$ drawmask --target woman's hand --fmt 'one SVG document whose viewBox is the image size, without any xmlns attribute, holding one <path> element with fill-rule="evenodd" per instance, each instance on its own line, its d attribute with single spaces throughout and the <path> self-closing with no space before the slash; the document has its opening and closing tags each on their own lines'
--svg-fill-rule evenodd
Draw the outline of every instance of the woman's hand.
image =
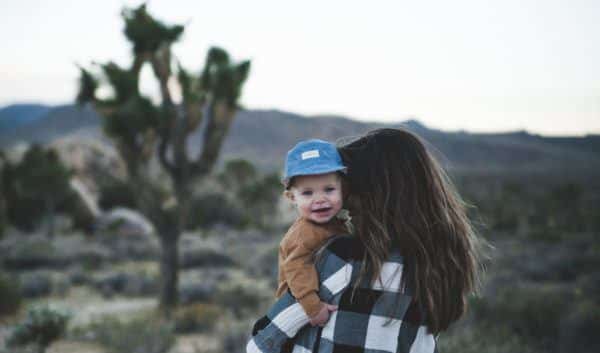
<svg viewBox="0 0 600 353">
<path fill-rule="evenodd" d="M 321 307 L 318 313 L 314 316 L 310 318 L 310 324 L 313 326 L 321 326 L 321 327 L 325 325 L 329 319 L 330 313 L 335 311 L 339 308 L 337 306 L 322 302 L 321 303 Z"/>
</svg>

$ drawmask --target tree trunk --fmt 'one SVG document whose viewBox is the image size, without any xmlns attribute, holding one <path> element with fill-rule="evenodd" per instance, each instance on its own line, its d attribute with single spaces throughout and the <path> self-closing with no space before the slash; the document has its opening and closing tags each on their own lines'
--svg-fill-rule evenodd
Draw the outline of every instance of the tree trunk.
<svg viewBox="0 0 600 353">
<path fill-rule="evenodd" d="M 175 232 L 171 231 L 160 235 L 162 252 L 160 265 L 161 275 L 160 298 L 160 308 L 168 317 L 177 304 L 178 300 L 178 283 L 179 261 L 178 246 L 179 232 Z"/>
</svg>

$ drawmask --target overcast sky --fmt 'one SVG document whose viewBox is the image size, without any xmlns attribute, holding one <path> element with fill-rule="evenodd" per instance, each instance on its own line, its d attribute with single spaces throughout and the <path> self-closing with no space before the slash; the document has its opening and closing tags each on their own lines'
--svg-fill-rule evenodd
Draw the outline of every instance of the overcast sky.
<svg viewBox="0 0 600 353">
<path fill-rule="evenodd" d="M 600 0 L 534 0 L 372 1 L 265 1 L 214 1 L 150 0 L 148 10 L 166 23 L 187 23 L 183 40 L 174 47 L 174 53 L 187 69 L 200 70 L 207 49 L 212 45 L 223 46 L 236 59 L 252 58 L 252 70 L 241 100 L 247 108 L 273 108 L 305 114 L 337 114 L 361 120 L 390 121 L 417 119 L 428 126 L 445 130 L 502 131 L 523 129 L 545 135 L 577 135 L 600 132 Z M 85 65 L 112 60 L 128 66 L 130 49 L 122 34 L 123 25 L 119 13 L 124 5 L 137 6 L 141 1 L 0 0 L 0 27 L 2 50 L 0 56 L 0 106 L 21 102 L 59 104 L 71 102 L 76 93 L 77 63 Z M 150 78 L 143 80 L 144 91 L 155 91 Z"/>
</svg>

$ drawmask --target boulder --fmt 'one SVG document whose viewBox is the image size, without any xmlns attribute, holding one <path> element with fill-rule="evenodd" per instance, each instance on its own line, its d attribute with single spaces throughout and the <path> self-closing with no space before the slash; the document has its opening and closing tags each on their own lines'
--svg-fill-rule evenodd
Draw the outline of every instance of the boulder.
<svg viewBox="0 0 600 353">
<path fill-rule="evenodd" d="M 155 259 L 159 256 L 160 250 L 160 246 L 157 237 L 154 236 L 154 229 L 151 223 L 142 215 L 138 212 L 134 210 L 123 208 L 115 208 L 101 215 L 98 219 L 96 225 L 96 234 L 102 243 L 110 249 L 115 257 L 119 259 L 132 259 L 136 260 L 151 259 Z"/>
</svg>

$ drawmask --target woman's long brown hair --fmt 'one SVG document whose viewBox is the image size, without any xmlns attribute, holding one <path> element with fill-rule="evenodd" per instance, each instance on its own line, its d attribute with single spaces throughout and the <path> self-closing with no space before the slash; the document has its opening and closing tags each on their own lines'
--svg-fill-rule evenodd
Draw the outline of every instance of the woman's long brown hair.
<svg viewBox="0 0 600 353">
<path fill-rule="evenodd" d="M 378 280 L 378 274 L 391 249 L 399 249 L 405 261 L 403 275 L 404 284 L 410 283 L 417 301 L 425 312 L 425 323 L 432 333 L 437 334 L 462 316 L 466 310 L 467 296 L 475 289 L 480 265 L 478 257 L 478 241 L 466 213 L 465 206 L 446 174 L 419 138 L 405 129 L 379 129 L 368 133 L 360 139 L 342 146 L 339 150 L 343 160 L 348 169 L 346 206 L 350 211 L 356 234 L 366 248 L 361 275 L 369 274 L 372 281 Z"/>
</svg>

